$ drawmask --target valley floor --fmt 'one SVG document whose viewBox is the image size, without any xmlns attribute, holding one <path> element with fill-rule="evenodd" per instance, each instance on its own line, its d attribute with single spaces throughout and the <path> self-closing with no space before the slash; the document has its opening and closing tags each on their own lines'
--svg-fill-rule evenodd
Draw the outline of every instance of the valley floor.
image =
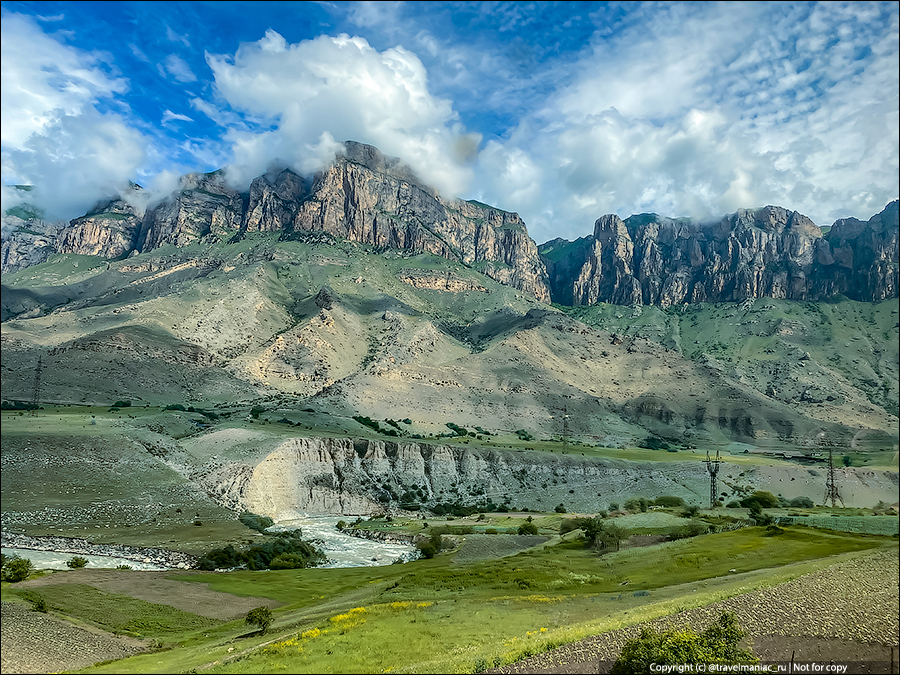
<svg viewBox="0 0 900 675">
<path fill-rule="evenodd" d="M 655 620 L 650 624 L 659 629 L 687 624 L 701 631 L 725 611 L 734 611 L 748 634 L 747 643 L 763 662 L 815 662 L 854 663 L 849 672 L 896 672 L 898 625 L 898 549 L 882 549 L 856 556 L 775 586 L 756 590 Z M 76 625 L 26 609 L 24 604 L 2 602 L 2 673 L 55 672 L 81 669 L 97 661 L 122 658 L 148 648 L 148 643 Z M 126 573 L 92 571 L 58 573 L 21 584 L 32 588 L 61 582 L 88 584 L 105 590 L 187 608 L 199 614 L 228 618 L 240 615 L 247 607 L 266 601 L 262 598 L 240 598 L 208 589 L 206 585 L 165 579 L 166 573 Z M 600 634 L 489 672 L 512 673 L 606 673 L 627 639 L 637 635 L 644 624 L 640 624 Z"/>
</svg>

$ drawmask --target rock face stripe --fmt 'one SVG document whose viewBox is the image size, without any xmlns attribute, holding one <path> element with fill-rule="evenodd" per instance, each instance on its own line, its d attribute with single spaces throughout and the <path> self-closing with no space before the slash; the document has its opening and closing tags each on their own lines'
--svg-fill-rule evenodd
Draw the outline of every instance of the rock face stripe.
<svg viewBox="0 0 900 675">
<path fill-rule="evenodd" d="M 410 491 L 424 496 L 419 499 L 476 504 L 486 499 L 520 508 L 551 510 L 562 502 L 569 511 L 594 512 L 635 496 L 679 495 L 690 503 L 704 503 L 708 498 L 708 476 L 700 460 L 650 465 L 633 462 L 565 455 L 553 455 L 343 438 L 293 438 L 282 443 L 255 465 L 221 466 L 193 478 L 223 504 L 281 520 L 304 514 L 365 515 L 385 510 L 385 495 L 390 489 L 398 496 Z M 818 502 L 825 482 L 803 466 L 751 467 L 725 464 L 719 477 L 723 492 L 727 494 L 737 485 L 772 490 L 789 498 L 805 495 Z M 841 476 L 843 494 L 887 499 L 897 491 L 898 472 L 846 469 Z"/>
</svg>

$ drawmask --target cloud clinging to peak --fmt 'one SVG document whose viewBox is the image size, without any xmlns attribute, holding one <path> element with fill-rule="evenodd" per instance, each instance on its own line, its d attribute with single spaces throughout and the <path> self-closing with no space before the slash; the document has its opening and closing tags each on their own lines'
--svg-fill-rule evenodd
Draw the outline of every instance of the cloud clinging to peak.
<svg viewBox="0 0 900 675">
<path fill-rule="evenodd" d="M 245 180 L 262 173 L 274 156 L 293 163 L 299 170 L 312 170 L 308 163 L 325 136 L 337 141 L 355 140 L 376 145 L 383 153 L 403 158 L 425 181 L 452 197 L 467 189 L 470 176 L 456 149 L 471 142 L 449 101 L 435 96 L 429 91 L 427 73 L 418 56 L 399 46 L 379 52 L 364 39 L 343 34 L 335 37 L 323 36 L 291 45 L 278 33 L 270 29 L 260 41 L 242 44 L 234 56 L 208 55 L 207 59 L 214 74 L 217 91 L 232 106 L 275 128 L 264 130 L 232 128 L 228 137 L 233 145 L 235 171 Z"/>
</svg>

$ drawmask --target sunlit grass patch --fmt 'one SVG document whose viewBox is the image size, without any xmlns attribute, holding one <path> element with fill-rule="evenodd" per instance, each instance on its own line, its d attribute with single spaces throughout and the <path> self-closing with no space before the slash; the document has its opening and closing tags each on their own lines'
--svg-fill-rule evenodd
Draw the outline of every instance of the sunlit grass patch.
<svg viewBox="0 0 900 675">
<path fill-rule="evenodd" d="M 86 621 L 111 631 L 141 637 L 160 637 L 169 638 L 179 635 L 210 628 L 223 622 L 183 611 L 167 605 L 157 604 L 122 595 L 107 593 L 90 586 L 79 584 L 62 584 L 41 587 L 40 591 L 51 608 Z"/>
</svg>

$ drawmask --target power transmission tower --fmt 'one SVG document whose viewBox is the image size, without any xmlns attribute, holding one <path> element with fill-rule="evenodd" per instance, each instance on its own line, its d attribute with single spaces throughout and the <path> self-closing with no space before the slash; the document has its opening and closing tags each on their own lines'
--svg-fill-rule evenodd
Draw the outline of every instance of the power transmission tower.
<svg viewBox="0 0 900 675">
<path fill-rule="evenodd" d="M 719 470 L 721 461 L 719 451 L 717 448 L 715 459 L 711 459 L 707 449 L 706 462 L 707 470 L 710 476 L 710 508 L 712 509 L 716 507 L 718 503 L 717 482 L 717 474 Z"/>
<path fill-rule="evenodd" d="M 826 487 L 826 493 L 824 503 L 831 501 L 831 507 L 835 508 L 835 501 L 840 501 L 842 507 L 844 507 L 844 503 L 837 489 L 835 479 L 835 473 L 833 461 L 833 451 L 829 447 L 828 472 Z"/>
<path fill-rule="evenodd" d="M 41 390 L 42 357 L 42 356 L 40 353 L 35 373 L 31 404 L 30 415 L 36 415 L 39 407 Z"/>
<path fill-rule="evenodd" d="M 567 407 L 568 406 L 564 405 L 562 419 L 562 432 L 563 452 L 567 449 L 569 437 L 569 417 L 567 413 Z"/>
</svg>

